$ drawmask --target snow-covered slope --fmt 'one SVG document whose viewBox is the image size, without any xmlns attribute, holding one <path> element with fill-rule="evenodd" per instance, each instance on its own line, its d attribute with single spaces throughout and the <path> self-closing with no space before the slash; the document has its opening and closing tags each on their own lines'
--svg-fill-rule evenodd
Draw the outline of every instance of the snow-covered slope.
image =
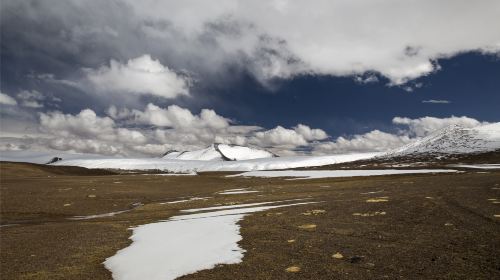
<svg viewBox="0 0 500 280">
<path fill-rule="evenodd" d="M 79 166 L 89 168 L 120 169 L 131 170 L 160 170 L 166 172 L 185 173 L 205 171 L 243 171 L 284 169 L 301 167 L 318 166 L 372 158 L 380 153 L 363 153 L 361 154 L 334 155 L 328 156 L 308 156 L 278 157 L 233 161 L 186 160 L 157 158 L 129 158 L 125 159 L 119 158 L 97 159 L 76 159 L 64 160 L 53 163 L 53 165 L 58 165 Z"/>
<path fill-rule="evenodd" d="M 429 135 L 399 148 L 384 153 L 381 157 L 399 157 L 419 155 L 436 155 L 459 154 L 465 154 L 480 153 L 500 150 L 500 123 L 495 123 L 472 128 L 465 128 L 457 125 L 453 125 L 441 130 L 439 130 Z"/>
<path fill-rule="evenodd" d="M 106 156 L 94 154 L 83 154 L 67 152 L 59 151 L 29 151 L 31 150 L 20 151 L 14 150 L 16 151 L 0 151 L 0 161 L 22 162 L 26 162 L 40 164 L 45 164 L 47 163 L 56 157 L 61 158 L 65 160 L 74 159 L 97 159 L 110 158 L 110 156 Z"/>
<path fill-rule="evenodd" d="M 204 149 L 192 151 L 176 152 L 172 152 L 167 154 L 162 158 L 165 159 L 191 160 L 214 161 L 222 161 L 223 159 L 220 153 L 216 150 L 215 151 L 214 145 L 212 145 Z"/>
<path fill-rule="evenodd" d="M 174 151 L 169 152 L 163 156 L 163 159 L 191 160 L 212 161 L 235 161 L 252 159 L 263 158 L 270 158 L 275 156 L 275 155 L 267 151 L 249 147 L 233 145 L 221 144 L 214 144 L 204 149 L 192 151 L 186 151 L 182 152 Z"/>
<path fill-rule="evenodd" d="M 231 145 L 219 144 L 218 149 L 220 153 L 230 160 L 245 160 L 263 158 L 268 158 L 277 157 L 272 153 L 264 150 L 253 148 L 243 146 Z"/>
</svg>

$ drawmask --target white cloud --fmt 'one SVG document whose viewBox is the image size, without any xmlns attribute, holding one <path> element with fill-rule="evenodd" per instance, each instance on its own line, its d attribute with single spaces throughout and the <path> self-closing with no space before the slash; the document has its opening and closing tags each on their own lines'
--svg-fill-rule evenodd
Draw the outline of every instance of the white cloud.
<svg viewBox="0 0 500 280">
<path fill-rule="evenodd" d="M 114 129 L 115 123 L 110 117 L 98 117 L 95 112 L 89 109 L 84 109 L 78 115 L 63 114 L 59 112 L 41 113 L 40 116 L 40 124 L 42 129 L 60 136 L 67 137 L 72 136 L 72 135 L 84 138 L 93 138 L 107 140 L 114 140 Z"/>
<path fill-rule="evenodd" d="M 255 135 L 251 142 L 256 144 L 262 147 L 277 146 L 285 148 L 292 148 L 308 144 L 304 136 L 291 129 L 287 129 L 281 126 L 274 127 L 276 128 L 265 131 L 255 133 Z"/>
<path fill-rule="evenodd" d="M 8 95 L 1 92 L 0 93 L 0 104 L 9 105 L 17 105 L 17 101 L 13 98 Z"/>
<path fill-rule="evenodd" d="M 41 102 L 45 100 L 45 96 L 44 96 L 39 92 L 35 90 L 27 91 L 29 90 L 23 90 L 17 94 L 17 98 L 19 99 L 22 106 L 30 108 L 41 108 L 45 106 L 41 103 Z"/>
<path fill-rule="evenodd" d="M 294 129 L 297 133 L 303 136 L 305 140 L 311 141 L 316 140 L 323 140 L 327 138 L 328 136 L 326 132 L 320 129 L 312 129 L 308 126 L 302 124 L 298 124 Z"/>
<path fill-rule="evenodd" d="M 451 101 L 445 100 L 437 100 L 431 99 L 429 100 L 423 100 L 422 103 L 440 104 L 447 104 L 451 103 Z"/>
<path fill-rule="evenodd" d="M 208 49 L 211 53 L 210 62 L 215 58 L 225 61 L 234 61 L 234 57 L 243 55 L 245 64 L 254 73 L 267 79 L 278 77 L 286 78 L 298 74 L 310 73 L 342 76 L 375 72 L 389 78 L 393 84 L 401 84 L 440 69 L 435 63 L 435 59 L 448 57 L 467 51 L 479 51 L 485 53 L 498 53 L 500 49 L 498 33 L 500 1 L 486 0 L 479 5 L 469 1 L 448 0 L 444 1 L 420 0 L 411 1 L 385 0 L 380 1 L 324 0 L 311 2 L 306 0 L 246 1 L 218 1 L 216 5 L 211 5 L 205 1 L 164 1 L 160 3 L 154 0 L 137 2 L 128 0 L 138 17 L 154 22 L 170 22 L 169 29 L 152 24 L 147 25 L 148 34 L 154 34 L 173 44 L 175 40 L 183 50 L 176 49 L 176 56 L 206 54 L 208 44 L 201 44 L 196 40 L 211 38 L 213 43 Z"/>
<path fill-rule="evenodd" d="M 392 122 L 397 125 L 401 125 L 406 126 L 409 134 L 419 137 L 425 136 L 432 132 L 446 127 L 452 125 L 459 125 L 465 127 L 474 127 L 482 124 L 486 124 L 485 122 L 481 122 L 475 119 L 471 118 L 465 116 L 459 117 L 452 116 L 447 118 L 425 117 L 414 119 L 399 117 L 393 118 Z"/>
<path fill-rule="evenodd" d="M 198 114 L 193 114 L 190 110 L 174 105 L 164 108 L 149 104 L 143 111 L 112 107 L 108 111 L 109 116 L 98 116 L 92 109 L 86 109 L 75 115 L 58 112 L 40 113 L 38 122 L 10 123 L 2 126 L 2 137 L 0 137 L 0 150 L 43 148 L 75 152 L 135 156 L 140 155 L 159 156 L 168 150 L 191 150 L 203 148 L 215 142 L 222 143 L 255 146 L 268 149 L 279 155 L 293 155 L 310 151 L 314 154 L 326 154 L 383 151 L 398 147 L 434 131 L 453 124 L 469 127 L 473 127 L 487 123 L 468 117 L 453 117 L 446 118 L 424 117 L 415 119 L 399 117 L 393 118 L 393 123 L 399 130 L 395 133 L 391 133 L 375 130 L 363 134 L 338 137 L 332 141 L 325 131 L 302 124 L 289 128 L 278 126 L 269 130 L 256 126 L 235 125 L 228 119 L 209 109 L 204 109 Z"/>
<path fill-rule="evenodd" d="M 355 135 L 351 138 L 339 137 L 334 141 L 321 143 L 314 145 L 314 153 L 319 154 L 343 153 L 364 152 L 384 151 L 401 146 L 408 143 L 413 139 L 406 135 L 397 135 L 384 132 L 377 130 L 372 130 L 374 131 L 359 135 Z"/>
<path fill-rule="evenodd" d="M 48 147 L 59 150 L 68 150 L 76 152 L 108 154 L 115 154 L 128 155 L 130 146 L 144 143 L 148 141 L 147 137 L 139 131 L 116 127 L 115 121 L 108 117 L 98 117 L 95 112 L 89 109 L 84 109 L 78 115 L 64 114 L 58 112 L 40 113 L 40 129 L 45 132 L 48 139 Z"/>
<path fill-rule="evenodd" d="M 48 147 L 57 150 L 67 151 L 81 153 L 101 154 L 106 155 L 110 155 L 123 154 L 122 148 L 118 145 L 113 144 L 91 139 L 67 138 L 52 138 L 48 143 Z"/>
<path fill-rule="evenodd" d="M 366 76 L 357 76 L 353 79 L 358 83 L 363 84 L 374 83 L 379 82 L 379 80 L 376 75 L 372 74 L 370 74 Z"/>
<path fill-rule="evenodd" d="M 5 20 L 10 32 L 18 32 L 22 42 L 33 42 L 33 34 L 22 29 L 27 26 L 37 34 L 36 43 L 41 53 L 53 59 L 61 55 L 78 65 L 97 65 L 112 57 L 119 60 L 88 72 L 97 89 L 108 91 L 147 93 L 170 98 L 187 93 L 188 85 L 184 78 L 171 71 L 184 69 L 198 73 L 209 82 L 217 83 L 225 79 L 229 71 L 252 73 L 258 79 L 265 82 L 274 78 L 288 78 L 298 75 L 326 75 L 363 77 L 360 82 L 374 81 L 366 73 L 389 78 L 392 84 L 399 84 L 440 70 L 436 60 L 471 51 L 486 54 L 499 54 L 500 42 L 498 31 L 500 2 L 496 0 L 482 0 L 478 3 L 465 0 L 381 0 L 375 1 L 343 0 L 288 0 L 251 1 L 241 0 L 219 0 L 216 5 L 206 0 L 166 1 L 148 0 L 117 0 L 112 2 L 96 0 L 79 1 L 73 0 L 55 5 L 50 1 L 40 1 L 36 6 L 20 1 L 4 1 Z M 150 54 L 161 61 L 163 65 L 146 56 L 139 62 L 137 57 L 143 54 Z M 73 73 L 68 73 L 67 78 L 72 77 Z"/>
<path fill-rule="evenodd" d="M 171 105 L 164 109 L 149 102 L 144 111 L 136 110 L 129 110 L 125 108 L 120 110 L 113 106 L 108 109 L 108 114 L 115 119 L 127 119 L 135 123 L 144 124 L 148 124 L 161 127 L 186 128 L 190 128 L 194 129 L 199 128 L 206 128 L 221 129 L 229 126 L 229 120 L 216 114 L 212 109 L 202 109 L 199 115 L 193 115 L 188 109 L 182 108 L 176 105 Z"/>
<path fill-rule="evenodd" d="M 131 59 L 125 64 L 119 62 L 111 59 L 109 66 L 102 66 L 97 69 L 85 69 L 87 78 L 98 91 L 126 94 L 150 94 L 167 98 L 173 98 L 182 95 L 189 95 L 189 80 L 185 77 L 179 75 L 160 63 L 159 60 L 152 59 L 150 55 L 145 55 Z"/>
</svg>

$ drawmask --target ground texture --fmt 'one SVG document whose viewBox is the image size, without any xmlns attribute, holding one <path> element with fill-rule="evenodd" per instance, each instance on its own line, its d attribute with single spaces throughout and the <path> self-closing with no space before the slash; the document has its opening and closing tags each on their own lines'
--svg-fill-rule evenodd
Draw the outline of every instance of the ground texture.
<svg viewBox="0 0 500 280">
<path fill-rule="evenodd" d="M 308 198 L 322 203 L 276 209 L 250 215 L 241 222 L 243 239 L 239 245 L 247 251 L 242 263 L 234 265 L 223 265 L 183 277 L 182 279 L 500 279 L 500 171 L 471 170 L 457 174 L 433 174 L 304 180 L 293 180 L 261 178 L 226 178 L 223 173 L 207 173 L 196 176 L 165 176 L 134 174 L 116 174 L 106 171 L 92 171 L 81 168 L 49 167 L 29 164 L 1 163 L 1 196 L 0 237 L 1 279 L 111 279 L 111 274 L 101 264 L 104 260 L 130 244 L 130 227 L 165 219 L 178 214 L 181 209 L 300 198 Z M 115 216 L 84 220 L 69 220 L 74 216 L 99 214 L 128 209 L 132 210 Z M 261 192 L 231 195 L 216 194 L 223 190 L 248 187 Z M 212 197 L 208 199 L 172 204 L 159 204 L 163 202 L 180 200 L 185 197 Z"/>
</svg>

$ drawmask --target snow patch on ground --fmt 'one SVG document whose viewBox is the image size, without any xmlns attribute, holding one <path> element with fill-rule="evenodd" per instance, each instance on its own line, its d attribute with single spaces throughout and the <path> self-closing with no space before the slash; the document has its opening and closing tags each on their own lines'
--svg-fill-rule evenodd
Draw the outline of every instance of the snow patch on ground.
<svg viewBox="0 0 500 280">
<path fill-rule="evenodd" d="M 111 271 L 114 279 L 121 280 L 164 280 L 173 279 L 205 269 L 210 269 L 219 264 L 235 264 L 241 262 L 245 251 L 237 245 L 241 239 L 239 223 L 247 214 L 282 207 L 310 204 L 316 202 L 301 202 L 290 204 L 221 210 L 219 211 L 175 216 L 166 221 L 143 225 L 133 228 L 132 241 L 131 245 L 117 252 L 114 256 L 107 258 L 104 264 L 107 269 Z"/>
<path fill-rule="evenodd" d="M 123 213 L 130 211 L 132 210 L 130 209 L 126 210 L 112 212 L 100 214 L 91 215 L 83 216 L 75 216 L 67 219 L 72 220 L 85 220 L 99 218 L 110 217 Z"/>
<path fill-rule="evenodd" d="M 132 208 L 130 209 L 118 211 L 111 212 L 100 214 L 91 215 L 81 216 L 76 216 L 68 218 L 70 220 L 83 220 L 94 219 L 99 218 L 112 217 L 116 215 L 131 211 L 136 208 L 143 205 L 141 202 L 137 202 L 132 204 Z"/>
<path fill-rule="evenodd" d="M 238 194 L 255 193 L 259 192 L 259 191 L 244 189 L 233 189 L 231 190 L 227 190 L 220 192 L 218 192 L 218 194 L 227 195 Z"/>
<path fill-rule="evenodd" d="M 298 179 L 332 178 L 343 177 L 370 176 L 390 175 L 405 174 L 437 173 L 442 173 L 457 172 L 457 170 L 445 169 L 428 169 L 406 170 L 385 169 L 383 170 L 304 170 L 306 171 L 298 170 L 268 171 L 252 171 L 234 175 L 229 175 L 225 177 L 298 177 Z"/>
<path fill-rule="evenodd" d="M 227 158 L 231 160 L 245 160 L 263 158 L 271 158 L 275 156 L 268 151 L 247 147 L 243 146 L 231 145 L 219 144 L 218 147 L 219 151 Z"/>
<path fill-rule="evenodd" d="M 152 176 L 150 175 L 157 176 L 193 176 L 198 175 L 197 173 L 193 172 L 189 173 L 168 173 L 152 174 L 141 174 L 143 175 Z"/>
<path fill-rule="evenodd" d="M 174 201 L 158 203 L 163 205 L 166 204 L 175 204 L 187 202 L 201 200 L 206 200 L 211 198 L 213 197 L 194 197 L 186 199 L 185 199 Z"/>
<path fill-rule="evenodd" d="M 480 169 L 500 169 L 500 164 L 473 164 L 475 165 L 469 164 L 457 164 L 455 165 L 449 165 L 450 167 L 457 168 L 463 168 Z"/>
<path fill-rule="evenodd" d="M 311 198 L 305 198 L 303 199 L 294 199 L 281 201 L 261 202 L 256 203 L 240 204 L 227 205 L 221 206 L 217 206 L 202 208 L 189 209 L 185 210 L 181 210 L 181 212 L 188 213 L 200 212 L 205 211 L 221 210 L 228 209 L 242 208 L 256 206 L 271 204 L 281 203 L 288 202 L 304 200 L 307 200 Z"/>
<path fill-rule="evenodd" d="M 23 151 L 19 151 L 0 151 L 0 161 L 21 162 L 26 162 L 40 164 L 45 164 L 50 161 L 54 157 L 59 157 L 64 160 L 77 159 L 90 159 L 88 160 L 111 158 L 107 156 L 92 154 L 83 154 L 71 153 L 60 151 L 28 151 L 30 150 Z M 114 158 L 118 160 L 123 160 L 123 158 Z"/>
</svg>

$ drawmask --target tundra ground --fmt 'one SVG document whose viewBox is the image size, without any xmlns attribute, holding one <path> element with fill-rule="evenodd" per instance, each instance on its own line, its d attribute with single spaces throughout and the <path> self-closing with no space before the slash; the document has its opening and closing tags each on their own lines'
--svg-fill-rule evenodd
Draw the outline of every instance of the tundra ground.
<svg viewBox="0 0 500 280">
<path fill-rule="evenodd" d="M 288 180 L 281 178 L 227 178 L 224 173 L 206 173 L 195 176 L 168 176 L 133 174 L 120 174 L 104 171 L 3 162 L 1 166 L 1 198 L 0 235 L 1 279 L 111 279 L 111 273 L 101 264 L 104 260 L 130 244 L 130 227 L 166 219 L 179 213 L 180 209 L 302 198 L 307 198 L 321 203 L 276 209 L 249 215 L 240 223 L 243 239 L 239 244 L 246 252 L 242 264 L 223 265 L 186 276 L 181 279 L 500 279 L 500 171 L 488 170 L 470 170 L 456 174 L 430 174 L 303 180 Z M 71 217 L 122 211 L 131 210 L 113 216 L 73 221 Z M 217 192 L 237 188 L 248 188 L 259 192 L 224 195 Z M 204 197 L 208 199 L 168 204 L 160 203 L 181 200 L 193 197 Z"/>
</svg>

